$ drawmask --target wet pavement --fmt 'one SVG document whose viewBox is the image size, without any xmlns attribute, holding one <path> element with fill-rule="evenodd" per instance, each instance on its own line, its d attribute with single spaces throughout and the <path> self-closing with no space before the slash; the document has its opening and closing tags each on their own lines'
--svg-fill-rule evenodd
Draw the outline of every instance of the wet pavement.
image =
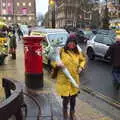
<svg viewBox="0 0 120 120">
<path fill-rule="evenodd" d="M 24 76 L 24 58 L 23 49 L 23 45 L 22 41 L 19 41 L 19 43 L 17 51 L 17 59 L 15 60 L 11 60 L 10 56 L 8 56 L 5 62 L 5 65 L 0 66 L 0 78 L 6 77 L 11 78 L 17 80 L 23 85 L 25 102 L 27 105 L 27 118 L 24 120 L 37 120 L 38 117 L 41 120 L 63 120 L 62 115 L 62 103 L 61 99 L 56 93 L 54 89 L 55 81 L 56 80 L 51 79 L 50 75 L 49 74 L 45 69 L 44 72 L 44 88 L 40 90 L 35 91 L 33 90 L 27 89 L 24 84 L 25 77 Z M 76 114 L 77 120 L 113 120 L 112 117 L 110 119 L 110 115 L 105 114 L 103 113 L 94 106 L 87 101 L 88 100 L 90 100 L 90 96 L 89 95 L 86 99 L 85 97 L 86 95 L 87 94 L 82 91 L 81 90 L 81 94 L 78 96 L 76 106 Z M 117 119 L 113 119 L 115 120 L 119 120 L 118 117 Z M 2 95 L 4 96 L 3 92 Z M 108 109 L 109 111 L 109 108 Z"/>
</svg>

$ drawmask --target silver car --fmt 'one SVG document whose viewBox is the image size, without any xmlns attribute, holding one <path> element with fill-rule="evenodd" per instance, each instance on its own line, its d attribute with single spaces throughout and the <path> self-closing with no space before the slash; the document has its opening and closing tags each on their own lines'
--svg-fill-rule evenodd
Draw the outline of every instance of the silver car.
<svg viewBox="0 0 120 120">
<path fill-rule="evenodd" d="M 103 58 L 110 45 L 112 45 L 115 41 L 115 36 L 111 34 L 99 33 L 97 34 L 91 38 L 91 39 L 87 41 L 87 50 L 86 48 L 88 57 L 90 60 L 94 60 L 96 56 L 101 57 Z"/>
</svg>

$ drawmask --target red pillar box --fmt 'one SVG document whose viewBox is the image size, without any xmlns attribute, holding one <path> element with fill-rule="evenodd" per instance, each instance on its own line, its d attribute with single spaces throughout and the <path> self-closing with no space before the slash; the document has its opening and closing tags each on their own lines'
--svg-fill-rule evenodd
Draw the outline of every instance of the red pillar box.
<svg viewBox="0 0 120 120">
<path fill-rule="evenodd" d="M 42 54 L 42 43 L 41 43 L 43 39 L 43 37 L 33 36 L 27 36 L 23 38 L 24 40 L 24 51 L 25 67 L 25 83 L 28 88 L 34 89 L 38 89 L 43 87 L 43 69 Z"/>
</svg>

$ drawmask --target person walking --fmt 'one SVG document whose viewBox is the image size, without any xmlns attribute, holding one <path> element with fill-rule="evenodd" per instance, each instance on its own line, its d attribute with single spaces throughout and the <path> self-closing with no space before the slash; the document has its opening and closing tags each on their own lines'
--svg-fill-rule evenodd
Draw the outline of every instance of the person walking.
<svg viewBox="0 0 120 120">
<path fill-rule="evenodd" d="M 23 32 L 21 30 L 19 26 L 18 27 L 17 32 L 19 40 L 21 40 L 23 36 Z"/>
<path fill-rule="evenodd" d="M 105 59 L 109 57 L 111 58 L 111 62 L 113 67 L 112 69 L 113 81 L 114 87 L 118 90 L 120 87 L 120 55 L 119 57 L 120 53 L 120 36 L 116 36 L 116 42 L 112 45 L 111 45 L 105 55 Z"/>
<path fill-rule="evenodd" d="M 10 34 L 8 35 L 10 39 L 9 44 L 9 53 L 12 54 L 12 59 L 16 59 L 16 51 L 17 45 L 16 41 L 15 30 L 10 30 L 12 31 L 8 33 Z"/>
<path fill-rule="evenodd" d="M 57 68 L 57 78 L 56 87 L 56 91 L 61 97 L 63 101 L 62 100 L 63 110 L 63 116 L 64 120 L 67 120 L 68 118 L 68 105 L 70 102 L 70 120 L 76 120 L 75 117 L 75 109 L 76 101 L 76 97 L 80 91 L 80 89 L 75 87 L 65 75 L 62 70 L 62 68 L 66 67 L 70 73 L 72 77 L 73 77 L 77 84 L 80 84 L 79 75 L 79 74 L 84 68 L 86 63 L 86 59 L 85 56 L 83 56 L 82 52 L 79 51 L 77 47 L 77 45 L 76 36 L 72 35 L 70 35 L 64 47 L 60 49 L 60 57 L 62 62 L 54 63 L 53 66 L 55 68 Z"/>
</svg>

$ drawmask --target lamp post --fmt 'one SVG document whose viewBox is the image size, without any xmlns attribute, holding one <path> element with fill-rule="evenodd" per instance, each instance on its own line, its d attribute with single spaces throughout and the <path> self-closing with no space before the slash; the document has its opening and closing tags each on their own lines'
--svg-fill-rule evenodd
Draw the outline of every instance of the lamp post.
<svg viewBox="0 0 120 120">
<path fill-rule="evenodd" d="M 55 28 L 55 6 L 54 4 L 52 11 L 52 28 Z"/>
<path fill-rule="evenodd" d="M 49 0 L 49 4 L 52 9 L 52 28 L 55 28 L 55 0 Z"/>
<path fill-rule="evenodd" d="M 109 17 L 108 13 L 107 0 L 105 0 L 106 2 L 104 15 L 103 22 L 103 29 L 109 29 Z"/>
<path fill-rule="evenodd" d="M 15 1 L 13 0 L 12 6 L 13 8 L 12 7 L 13 11 L 13 22 L 15 25 L 16 20 L 15 22 Z"/>
</svg>

